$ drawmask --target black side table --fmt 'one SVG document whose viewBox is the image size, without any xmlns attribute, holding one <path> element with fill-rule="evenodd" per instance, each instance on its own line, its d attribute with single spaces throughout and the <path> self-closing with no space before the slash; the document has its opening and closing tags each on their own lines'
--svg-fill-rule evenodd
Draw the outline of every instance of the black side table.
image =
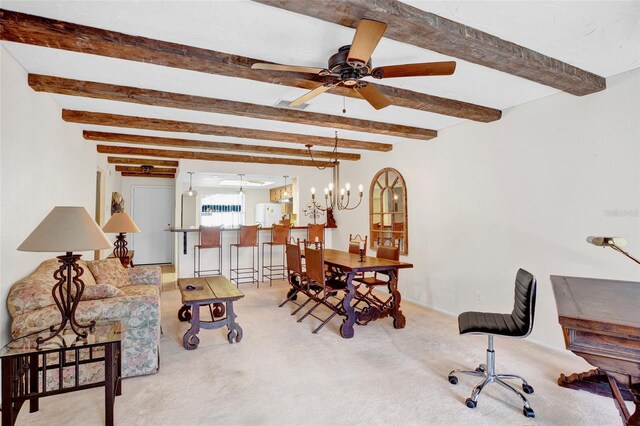
<svg viewBox="0 0 640 426">
<path fill-rule="evenodd" d="M 2 402 L 2 425 L 14 425 L 18 414 L 24 402 L 30 400 L 30 412 L 39 411 L 39 398 L 101 386 L 105 386 L 105 421 L 107 426 L 112 426 L 114 422 L 113 410 L 116 396 L 121 395 L 121 323 L 116 321 L 98 323 L 84 339 L 78 337 L 68 327 L 57 336 L 38 347 L 36 339 L 41 336 L 46 338 L 51 334 L 48 330 L 14 339 L 0 350 L 0 356 L 2 368 L 1 396 Z M 104 381 L 80 384 L 80 367 L 93 363 L 104 363 Z M 58 376 L 58 383 L 55 389 L 47 388 L 47 377 L 55 372 Z M 70 369 L 73 383 L 65 384 L 63 370 L 69 375 Z"/>
</svg>

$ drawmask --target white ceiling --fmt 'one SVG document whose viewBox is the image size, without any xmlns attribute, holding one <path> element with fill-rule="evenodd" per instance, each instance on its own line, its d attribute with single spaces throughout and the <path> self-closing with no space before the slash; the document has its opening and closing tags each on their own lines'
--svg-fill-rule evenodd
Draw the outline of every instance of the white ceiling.
<svg viewBox="0 0 640 426">
<path fill-rule="evenodd" d="M 219 1 L 201 2 L 169 1 L 2 1 L 2 8 L 137 35 L 159 39 L 281 63 L 324 67 L 329 56 L 341 46 L 350 43 L 355 30 L 248 1 Z M 520 2 L 489 2 L 479 1 L 457 2 L 429 2 L 409 1 L 415 6 L 490 33 L 606 77 L 640 67 L 640 2 Z M 12 43 L 2 43 L 28 72 L 270 105 L 281 99 L 291 100 L 306 92 L 301 89 L 122 60 Z M 558 92 L 553 88 L 454 58 L 458 64 L 455 74 L 449 77 L 390 78 L 382 83 L 412 90 L 487 106 L 504 110 Z M 105 112 L 318 135 L 332 137 L 334 129 L 274 121 L 57 95 L 44 95 L 53 97 L 63 108 Z M 346 99 L 347 116 L 440 130 L 465 121 L 457 118 L 392 106 L 376 112 L 364 100 Z M 388 39 L 382 39 L 373 56 L 374 65 L 448 60 L 453 58 Z M 313 99 L 307 111 L 342 115 L 343 97 L 326 94 Z M 257 144 L 262 141 L 151 131 L 125 130 L 140 134 Z M 393 143 L 406 143 L 415 140 L 357 132 L 339 131 L 341 137 Z M 82 129 L 123 132 L 123 129 L 81 125 Z M 268 142 L 274 146 L 293 146 L 286 143 Z"/>
</svg>

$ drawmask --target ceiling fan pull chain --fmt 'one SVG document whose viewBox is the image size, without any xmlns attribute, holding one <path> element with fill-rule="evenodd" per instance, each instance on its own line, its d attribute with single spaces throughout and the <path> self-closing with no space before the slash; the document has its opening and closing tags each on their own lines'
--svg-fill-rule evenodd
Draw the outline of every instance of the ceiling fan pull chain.
<svg viewBox="0 0 640 426">
<path fill-rule="evenodd" d="M 346 98 L 347 97 L 343 96 L 343 108 L 342 112 L 346 114 L 347 110 L 346 112 Z"/>
</svg>

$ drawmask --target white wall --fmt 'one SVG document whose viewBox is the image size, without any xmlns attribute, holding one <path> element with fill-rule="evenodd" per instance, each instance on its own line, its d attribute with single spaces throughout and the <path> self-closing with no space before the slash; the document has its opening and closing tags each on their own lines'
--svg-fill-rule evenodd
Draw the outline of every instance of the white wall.
<svg viewBox="0 0 640 426">
<path fill-rule="evenodd" d="M 640 267 L 617 253 L 589 245 L 584 240 L 589 235 L 618 235 L 629 239 L 629 253 L 640 254 L 640 69 L 607 80 L 608 90 L 581 98 L 561 93 L 505 111 L 502 119 L 491 124 L 467 123 L 440 132 L 435 140 L 396 145 L 391 153 L 367 154 L 363 162 L 367 167 L 342 168 L 342 180 L 368 185 L 376 172 L 383 167 L 394 167 L 403 174 L 408 188 L 409 238 L 410 254 L 403 259 L 414 263 L 415 269 L 400 271 L 400 287 L 403 297 L 454 314 L 467 310 L 509 311 L 513 300 L 513 282 L 518 267 L 525 268 L 537 276 L 539 285 L 536 321 L 532 339 L 556 347 L 564 347 L 549 278 L 551 274 L 640 280 Z M 348 213 L 338 213 L 337 239 L 345 240 L 349 232 L 368 232 L 367 207 Z M 476 291 L 482 292 L 484 304 L 476 303 Z"/>
<path fill-rule="evenodd" d="M 18 252 L 16 249 L 50 211 L 57 205 L 85 206 L 92 216 L 95 209 L 96 143 L 84 140 L 78 127 L 61 120 L 61 110 L 49 95 L 35 92 L 27 85 L 27 73 L 4 48 L 0 48 L 1 121 L 0 144 L 2 155 L 0 159 L 0 228 L 2 237 L 0 247 L 0 297 L 4 306 L 0 310 L 1 340 L 4 345 L 9 338 L 10 319 L 5 305 L 8 292 L 13 283 L 33 271 L 42 260 L 53 257 L 58 253 L 38 253 Z M 92 253 L 85 253 L 85 258 L 92 259 Z"/>
</svg>

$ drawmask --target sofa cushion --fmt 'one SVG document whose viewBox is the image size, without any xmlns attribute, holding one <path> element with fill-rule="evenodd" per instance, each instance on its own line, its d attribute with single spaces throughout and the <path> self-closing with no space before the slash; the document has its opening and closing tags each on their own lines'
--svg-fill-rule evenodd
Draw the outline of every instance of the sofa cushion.
<svg viewBox="0 0 640 426">
<path fill-rule="evenodd" d="M 129 275 L 118 258 L 110 258 L 106 259 L 86 262 L 89 268 L 96 280 L 97 284 L 110 284 L 118 287 L 122 287 L 131 285 Z"/>
<path fill-rule="evenodd" d="M 81 268 L 83 269 L 83 273 L 80 277 L 80 278 L 86 286 L 94 286 L 97 284 L 95 279 L 87 264 L 88 262 L 84 260 L 80 260 L 78 263 Z"/>
<path fill-rule="evenodd" d="M 159 297 L 159 288 L 155 286 L 147 285 L 133 285 L 129 286 L 121 287 L 118 289 L 128 296 L 152 296 Z"/>
<path fill-rule="evenodd" d="M 91 286 L 85 286 L 84 291 L 81 296 L 80 300 L 93 300 L 124 296 L 126 295 L 123 291 L 114 286 L 109 284 L 104 283 Z"/>
</svg>

